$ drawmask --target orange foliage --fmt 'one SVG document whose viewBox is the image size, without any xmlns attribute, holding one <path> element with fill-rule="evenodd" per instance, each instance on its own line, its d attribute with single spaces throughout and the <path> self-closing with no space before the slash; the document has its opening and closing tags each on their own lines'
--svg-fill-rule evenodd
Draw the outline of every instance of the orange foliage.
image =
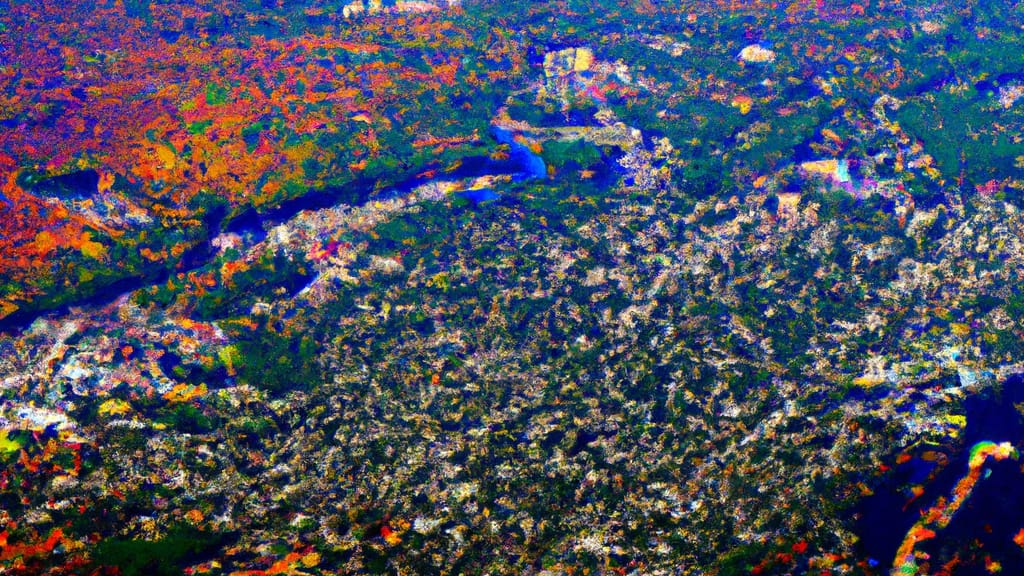
<svg viewBox="0 0 1024 576">
<path fill-rule="evenodd" d="M 254 34 L 244 48 L 234 41 L 219 42 L 202 31 L 168 41 L 157 30 L 180 30 L 219 14 L 245 13 L 237 0 L 183 2 L 149 3 L 155 27 L 138 18 L 125 18 L 123 3 L 14 3 L 0 21 L 34 23 L 7 27 L 4 40 L 18 46 L 12 66 L 0 68 L 0 118 L 18 121 L 18 129 L 0 131 L 0 217 L 7 223 L 0 239 L 0 288 L 0 318 L 41 294 L 66 267 L 67 258 L 104 261 L 113 241 L 125 231 L 98 220 L 87 203 L 127 197 L 135 208 L 165 226 L 200 226 L 192 202 L 200 193 L 220 196 L 236 211 L 279 203 L 285 191 L 309 189 L 365 169 L 381 152 L 381 133 L 390 130 L 412 137 L 400 118 L 422 93 L 435 92 L 423 101 L 442 101 L 442 89 L 453 84 L 463 71 L 458 51 L 473 45 L 472 35 L 438 13 L 403 16 L 374 31 L 389 38 L 387 45 L 367 42 L 359 29 L 330 27 L 320 33 L 273 40 Z M 85 169 L 98 172 L 97 197 L 81 203 L 38 197 L 18 187 L 18 177 L 29 169 L 37 179 Z M 399 113 L 363 115 L 368 129 L 329 148 L 317 144 L 323 134 L 351 134 L 351 117 L 396 107 Z M 392 50 L 394 42 L 436 51 L 429 73 L 423 73 L 420 61 Z M 142 264 L 166 259 L 171 246 L 139 248 Z M 494 45 L 517 68 L 523 67 L 522 56 L 505 40 Z M 360 54 L 358 63 L 338 64 L 336 58 L 312 58 L 314 53 Z M 469 139 L 451 138 L 428 145 L 436 151 L 466 143 Z M 89 43 L 68 41 L 72 31 Z"/>
<path fill-rule="evenodd" d="M 57 545 L 64 542 L 64 536 L 62 530 L 58 528 L 53 530 L 46 539 L 41 543 L 35 544 L 31 543 L 19 544 L 11 544 L 7 542 L 9 537 L 7 529 L 0 533 L 0 539 L 5 543 L 0 550 L 0 561 L 5 561 L 20 557 L 24 558 L 43 555 L 51 553 Z"/>
</svg>

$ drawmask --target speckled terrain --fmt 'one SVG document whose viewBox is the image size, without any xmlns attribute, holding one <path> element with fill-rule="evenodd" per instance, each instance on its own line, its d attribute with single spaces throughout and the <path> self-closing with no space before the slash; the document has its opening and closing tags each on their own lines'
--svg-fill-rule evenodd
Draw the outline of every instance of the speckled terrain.
<svg viewBox="0 0 1024 576">
<path fill-rule="evenodd" d="M 10 224 L 0 235 L 0 572 L 15 574 L 816 574 L 1014 574 L 1024 567 L 1024 495 L 1017 449 L 1024 443 L 1021 273 L 1024 269 L 1021 12 L 1008 4 L 850 3 L 771 4 L 529 3 L 515 7 L 469 2 L 306 3 L 301 6 L 122 2 L 60 10 L 46 4 L 0 3 L 0 215 Z M 73 36 L 69 13 L 77 16 L 96 37 Z"/>
</svg>

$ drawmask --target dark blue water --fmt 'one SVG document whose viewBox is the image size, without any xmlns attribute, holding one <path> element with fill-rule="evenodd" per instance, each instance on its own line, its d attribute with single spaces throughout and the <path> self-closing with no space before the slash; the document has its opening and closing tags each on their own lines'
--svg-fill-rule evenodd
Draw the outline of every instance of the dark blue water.
<svg viewBox="0 0 1024 576">
<path fill-rule="evenodd" d="M 511 156 L 510 160 L 520 169 L 517 171 L 520 178 L 537 178 L 542 179 L 547 177 L 547 169 L 546 165 L 541 157 L 534 153 L 527 147 L 515 141 L 513 133 L 506 129 L 499 127 L 493 127 L 493 134 L 496 140 L 502 144 L 508 144 L 511 149 Z"/>
<path fill-rule="evenodd" d="M 204 226 L 208 233 L 208 239 L 189 250 L 176 265 L 159 262 L 136 275 L 120 279 L 86 292 L 81 300 L 20 310 L 0 320 L 0 331 L 10 332 L 24 329 L 42 314 L 67 311 L 69 306 L 88 304 L 101 306 L 108 304 L 122 294 L 164 281 L 173 272 L 194 270 L 207 264 L 217 254 L 208 241 L 222 232 L 234 232 L 244 236 L 250 245 L 264 239 L 266 228 L 288 220 L 303 210 L 319 210 L 341 204 L 360 205 L 369 201 L 403 195 L 432 179 L 415 177 L 378 193 L 376 180 L 364 179 L 351 182 L 343 186 L 309 191 L 302 196 L 288 200 L 262 214 L 250 209 L 230 217 L 223 208 L 213 210 L 204 217 Z M 493 135 L 498 142 L 510 145 L 511 153 L 508 160 L 495 160 L 487 156 L 466 157 L 458 169 L 446 175 L 447 179 L 463 179 L 510 174 L 518 181 L 547 177 L 547 168 L 543 160 L 527 147 L 514 141 L 512 132 L 494 126 Z M 97 174 L 90 170 L 49 179 L 33 192 L 48 195 L 70 194 L 84 197 L 96 191 Z M 498 199 L 500 195 L 491 188 L 464 192 L 464 196 L 475 204 Z"/>
<path fill-rule="evenodd" d="M 933 506 L 939 497 L 948 498 L 955 484 L 968 473 L 969 449 L 980 441 L 1011 442 L 1019 448 L 1024 445 L 1024 418 L 1016 407 L 1024 402 L 1024 376 L 1012 376 L 1002 384 L 972 394 L 963 404 L 968 423 L 959 441 L 943 446 L 923 445 L 910 451 L 914 458 L 891 471 L 880 485 L 873 487 L 875 493 L 861 502 L 854 511 L 861 555 L 880 561 L 881 574 L 887 572 L 906 533 L 924 511 Z M 1000 462 L 989 461 L 984 467 L 991 473 L 978 482 L 969 499 L 946 528 L 940 531 L 935 539 L 924 542 L 917 548 L 933 555 L 933 568 L 958 554 L 965 563 L 970 563 L 970 556 L 964 552 L 975 548 L 982 556 L 988 554 L 1002 563 L 1005 574 L 1024 574 L 1024 552 L 1011 539 L 1024 525 L 1024 474 L 1020 470 L 1020 462 L 1007 460 Z M 939 472 L 936 463 L 919 458 L 924 450 L 935 450 L 948 455 L 949 463 Z M 930 475 L 932 479 L 924 483 L 925 493 L 909 505 L 909 487 L 927 480 Z M 968 568 L 954 573 L 975 573 Z"/>
<path fill-rule="evenodd" d="M 501 197 L 499 193 L 492 189 L 488 188 L 483 189 L 458 191 L 457 196 L 464 198 L 470 201 L 474 204 L 479 204 L 481 203 L 495 200 Z"/>
</svg>

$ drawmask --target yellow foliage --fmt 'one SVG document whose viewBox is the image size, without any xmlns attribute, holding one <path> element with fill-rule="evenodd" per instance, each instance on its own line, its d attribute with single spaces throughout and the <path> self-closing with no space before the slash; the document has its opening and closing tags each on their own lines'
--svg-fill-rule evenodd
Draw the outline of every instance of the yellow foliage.
<svg viewBox="0 0 1024 576">
<path fill-rule="evenodd" d="M 169 391 L 163 395 L 164 399 L 171 403 L 180 403 L 189 401 L 204 396 L 208 391 L 204 382 L 198 386 L 194 386 L 186 384 L 177 384 Z"/>
<path fill-rule="evenodd" d="M 11 453 L 18 452 L 22 448 L 21 444 L 14 440 L 11 440 L 8 436 L 10 431 L 4 430 L 0 432 L 0 453 Z"/>
<path fill-rule="evenodd" d="M 589 70 L 593 63 L 594 57 L 593 52 L 588 48 L 578 48 L 575 53 L 574 66 L 574 72 L 583 72 Z"/>
<path fill-rule="evenodd" d="M 427 279 L 426 286 L 440 288 L 446 292 L 450 287 L 450 280 L 448 274 L 444 272 L 441 272 Z"/>
<path fill-rule="evenodd" d="M 4 301 L 0 300 L 0 319 L 1 319 L 13 313 L 19 309 L 18 306 L 8 301 Z"/>
<path fill-rule="evenodd" d="M 966 425 L 966 416 L 962 415 L 951 414 L 943 416 L 946 422 L 955 426 L 959 428 L 964 428 Z"/>
<path fill-rule="evenodd" d="M 165 169 L 169 170 L 174 168 L 176 159 L 176 153 L 169 147 L 162 145 L 156 145 L 156 154 L 158 159 Z"/>
<path fill-rule="evenodd" d="M 318 565 L 321 560 L 320 554 L 316 552 L 312 552 L 302 557 L 300 561 L 303 566 L 307 568 L 311 568 Z"/>
<path fill-rule="evenodd" d="M 864 375 L 854 379 L 852 384 L 864 388 L 870 388 L 886 381 L 885 379 L 876 375 Z"/>
<path fill-rule="evenodd" d="M 222 157 L 218 156 L 213 158 L 207 167 L 205 176 L 211 180 L 218 180 L 226 174 L 228 173 L 228 167 Z"/>
<path fill-rule="evenodd" d="M 294 177 L 301 178 L 305 175 L 302 167 L 302 163 L 309 158 L 314 157 L 317 152 L 316 144 L 311 141 L 305 141 L 296 145 L 285 148 L 282 152 L 287 160 L 287 165 L 292 167 L 291 173 L 284 173 L 285 179 L 294 178 Z"/>
<path fill-rule="evenodd" d="M 221 349 L 218 354 L 219 358 L 224 365 L 229 375 L 233 377 L 236 373 L 235 366 L 241 359 L 241 355 L 238 349 L 235 345 L 230 345 Z"/>
<path fill-rule="evenodd" d="M 115 398 L 111 398 L 101 404 L 98 411 L 100 415 L 107 415 L 114 416 L 127 414 L 131 411 L 131 407 L 129 403 L 123 400 Z"/>
<path fill-rule="evenodd" d="M 103 244 L 96 242 L 91 239 L 91 232 L 86 231 L 82 233 L 78 241 L 80 251 L 84 256 L 95 259 L 102 259 L 106 254 L 106 248 Z"/>
<path fill-rule="evenodd" d="M 826 160 L 810 161 L 801 163 L 800 167 L 808 173 L 829 176 L 835 174 L 838 168 L 838 162 L 834 159 L 830 159 Z"/>
<path fill-rule="evenodd" d="M 36 252 L 43 255 L 47 254 L 55 248 L 57 243 L 53 235 L 48 231 L 41 231 L 35 237 L 33 243 Z"/>
<path fill-rule="evenodd" d="M 737 95 L 731 100 L 731 105 L 738 108 L 741 114 L 745 115 L 750 112 L 753 102 L 752 98 L 746 95 Z"/>
</svg>

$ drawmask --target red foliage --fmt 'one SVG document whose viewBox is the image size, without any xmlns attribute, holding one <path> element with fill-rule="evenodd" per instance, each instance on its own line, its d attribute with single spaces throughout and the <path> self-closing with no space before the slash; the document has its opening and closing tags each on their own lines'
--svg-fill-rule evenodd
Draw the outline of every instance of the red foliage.
<svg viewBox="0 0 1024 576">
<path fill-rule="evenodd" d="M 31 172 L 39 178 L 94 168 L 101 176 L 95 204 L 110 194 L 126 196 L 135 207 L 168 226 L 198 223 L 186 207 L 201 192 L 216 194 L 238 209 L 283 201 L 285 192 L 323 186 L 330 178 L 349 177 L 381 152 L 378 137 L 402 119 L 402 105 L 426 91 L 437 91 L 453 84 L 462 67 L 455 51 L 470 44 L 469 35 L 436 13 L 365 24 L 375 36 L 435 51 L 429 75 L 405 63 L 401 55 L 365 40 L 358 27 L 329 28 L 330 32 L 275 40 L 253 35 L 244 49 L 229 36 L 218 42 L 201 30 L 169 40 L 156 30 L 187 30 L 188 23 L 216 17 L 252 17 L 240 1 L 152 3 L 153 26 L 138 18 L 127 18 L 121 2 L 72 3 L 15 3 L 0 18 L 0 44 L 18 46 L 10 66 L 0 67 L 0 117 L 15 127 L 0 131 L 0 217 L 7 223 L 0 237 L 0 319 L 41 294 L 81 246 L 77 244 L 86 228 L 101 231 L 90 240 L 110 244 L 100 236 L 118 234 L 78 205 L 37 197 L 18 186 L 19 178 Z M 312 54 L 359 54 L 359 64 L 335 64 L 345 58 L 312 58 Z M 370 130 L 354 130 L 350 118 L 359 112 L 371 123 Z M 317 139 L 326 133 L 341 138 L 342 145 L 321 147 Z"/>
</svg>

